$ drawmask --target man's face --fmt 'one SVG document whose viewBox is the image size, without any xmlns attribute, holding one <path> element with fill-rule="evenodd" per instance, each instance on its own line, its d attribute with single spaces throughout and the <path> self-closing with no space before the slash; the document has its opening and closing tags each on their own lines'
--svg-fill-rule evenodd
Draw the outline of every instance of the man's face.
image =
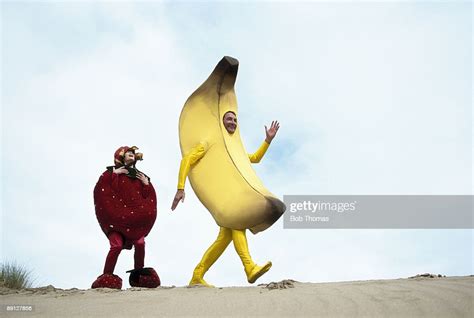
<svg viewBox="0 0 474 318">
<path fill-rule="evenodd" d="M 237 120 L 236 115 L 232 112 L 226 112 L 223 118 L 223 122 L 224 126 L 229 133 L 232 134 L 234 133 L 237 127 Z"/>
<path fill-rule="evenodd" d="M 135 161 L 135 155 L 133 151 L 127 151 L 124 156 L 124 162 L 126 166 L 127 164 L 127 166 L 131 164 Z"/>
</svg>

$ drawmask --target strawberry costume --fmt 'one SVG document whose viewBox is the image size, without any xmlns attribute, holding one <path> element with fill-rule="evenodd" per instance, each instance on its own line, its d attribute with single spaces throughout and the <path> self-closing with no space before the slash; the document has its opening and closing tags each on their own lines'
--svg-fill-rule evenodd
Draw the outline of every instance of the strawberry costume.
<svg viewBox="0 0 474 318">
<path fill-rule="evenodd" d="M 103 272 L 92 285 L 92 288 L 104 287 L 121 289 L 122 282 L 120 277 L 113 274 L 118 257 L 122 249 L 131 249 L 133 245 L 135 249 L 134 260 L 134 269 L 130 278 L 131 283 L 133 275 L 133 285 L 140 287 L 156 287 L 160 284 L 158 274 L 151 268 L 144 268 L 145 246 L 145 238 L 153 227 L 157 214 L 157 207 L 156 194 L 149 177 L 144 174 L 135 167 L 137 161 L 142 160 L 143 154 L 134 152 L 139 148 L 134 147 L 122 146 L 114 154 L 114 166 L 110 166 L 100 177 L 94 189 L 94 199 L 96 216 L 102 230 L 109 240 L 110 246 Z M 138 281 L 147 281 L 146 286 L 139 286 Z M 140 275 L 147 276 L 140 279 Z"/>
</svg>

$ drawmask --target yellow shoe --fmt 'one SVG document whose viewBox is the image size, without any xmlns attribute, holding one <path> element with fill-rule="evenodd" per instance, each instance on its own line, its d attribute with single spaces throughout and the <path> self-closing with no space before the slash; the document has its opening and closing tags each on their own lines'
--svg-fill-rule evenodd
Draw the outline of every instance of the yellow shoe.
<svg viewBox="0 0 474 318">
<path fill-rule="evenodd" d="M 212 285 L 207 283 L 203 278 L 195 277 L 193 277 L 190 282 L 189 285 L 190 286 L 194 286 L 211 287 L 216 287 Z"/>
<path fill-rule="evenodd" d="M 216 240 L 208 249 L 204 254 L 201 260 L 195 268 L 189 286 L 193 286 L 214 287 L 213 285 L 207 283 L 203 278 L 205 274 L 208 270 L 215 262 L 220 256 L 232 240 L 232 230 L 225 228 L 221 227 L 219 234 Z"/>
<path fill-rule="evenodd" d="M 200 262 L 196 267 L 194 271 L 193 270 L 193 275 L 191 280 L 189 284 L 189 286 L 193 286 L 210 287 L 214 287 L 214 286 L 207 283 L 203 278 L 205 272 L 205 268 L 202 262 Z"/>
<path fill-rule="evenodd" d="M 259 278 L 264 274 L 271 268 L 272 264 L 271 262 L 267 262 L 265 265 L 261 266 L 255 265 L 250 272 L 250 273 L 247 274 L 248 282 L 252 284 Z"/>
</svg>

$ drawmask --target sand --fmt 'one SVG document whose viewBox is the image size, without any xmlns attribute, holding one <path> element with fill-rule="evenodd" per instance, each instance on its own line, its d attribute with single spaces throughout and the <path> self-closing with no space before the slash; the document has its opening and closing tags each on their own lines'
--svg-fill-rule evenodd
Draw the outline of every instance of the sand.
<svg viewBox="0 0 474 318">
<path fill-rule="evenodd" d="M 287 280 L 281 282 L 248 287 L 200 288 L 176 287 L 160 287 L 156 289 L 134 288 L 124 290 L 98 289 L 94 290 L 66 289 L 57 289 L 52 286 L 21 290 L 0 289 L 2 304 L 1 317 L 141 317 L 184 316 L 235 316 L 310 317 L 473 317 L 474 287 L 474 276 L 458 277 L 421 277 L 386 280 L 377 280 L 325 283 L 303 283 Z M 31 311 L 15 312 L 5 310 L 10 305 L 30 305 Z"/>
</svg>

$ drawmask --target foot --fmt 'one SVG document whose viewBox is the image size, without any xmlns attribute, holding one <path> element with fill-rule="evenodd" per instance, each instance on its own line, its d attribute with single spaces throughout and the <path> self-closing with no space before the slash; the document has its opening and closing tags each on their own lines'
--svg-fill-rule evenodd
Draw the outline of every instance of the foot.
<svg viewBox="0 0 474 318">
<path fill-rule="evenodd" d="M 248 278 L 248 282 L 252 284 L 260 277 L 264 274 L 271 268 L 272 264 L 271 262 L 267 262 L 265 265 L 261 266 L 255 265 L 247 276 Z"/>
<path fill-rule="evenodd" d="M 119 276 L 112 274 L 102 274 L 94 281 L 91 287 L 92 289 L 99 288 L 121 289 L 122 285 L 122 280 Z"/>
<path fill-rule="evenodd" d="M 216 287 L 212 285 L 207 283 L 203 278 L 195 277 L 193 277 L 190 282 L 189 285 L 190 286 L 195 286 L 212 287 Z"/>
<path fill-rule="evenodd" d="M 158 275 L 154 269 L 150 267 L 146 267 L 148 268 L 143 268 L 126 271 L 130 274 L 129 280 L 130 286 L 134 287 L 157 288 L 161 283 L 160 279 Z"/>
</svg>

